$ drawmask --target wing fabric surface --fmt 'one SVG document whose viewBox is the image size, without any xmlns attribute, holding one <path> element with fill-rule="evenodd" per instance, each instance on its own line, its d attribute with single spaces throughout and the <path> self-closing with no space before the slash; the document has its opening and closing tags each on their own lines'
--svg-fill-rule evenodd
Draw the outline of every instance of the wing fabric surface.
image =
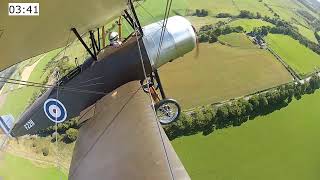
<svg viewBox="0 0 320 180">
<path fill-rule="evenodd" d="M 0 63 L 0 71 L 12 65 L 32 57 L 64 46 L 76 38 L 73 34 L 70 34 L 70 29 L 75 28 L 82 34 L 101 26 L 109 22 L 116 17 L 120 15 L 122 10 L 126 9 L 127 0 L 45 0 L 38 0 L 40 7 L 40 16 L 25 17 L 21 16 L 8 16 L 8 1 L 0 0 L 0 52 L 1 56 Z M 29 2 L 25 0 L 13 0 L 9 3 L 20 2 Z"/>
<path fill-rule="evenodd" d="M 156 118 L 150 103 L 148 95 L 143 92 L 138 81 L 133 81 L 122 86 L 99 101 L 94 108 L 92 117 L 81 127 L 74 151 L 71 165 L 69 173 L 69 179 L 85 180 L 94 178 L 98 180 L 111 179 L 115 180 L 120 179 L 141 180 L 145 179 L 162 180 L 172 179 L 160 134 L 157 124 Z M 162 128 L 160 127 L 164 143 L 175 180 L 190 179 L 185 169 L 181 163 Z"/>
</svg>

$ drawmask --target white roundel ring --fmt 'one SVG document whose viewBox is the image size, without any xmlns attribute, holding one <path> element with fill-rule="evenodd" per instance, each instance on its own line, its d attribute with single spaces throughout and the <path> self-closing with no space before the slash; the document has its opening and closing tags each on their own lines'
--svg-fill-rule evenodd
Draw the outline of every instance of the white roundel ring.
<svg viewBox="0 0 320 180">
<path fill-rule="evenodd" d="M 46 115 L 49 119 L 55 123 L 61 123 L 65 121 L 67 117 L 67 112 L 65 107 L 59 100 L 50 98 L 45 101 L 43 108 Z"/>
</svg>

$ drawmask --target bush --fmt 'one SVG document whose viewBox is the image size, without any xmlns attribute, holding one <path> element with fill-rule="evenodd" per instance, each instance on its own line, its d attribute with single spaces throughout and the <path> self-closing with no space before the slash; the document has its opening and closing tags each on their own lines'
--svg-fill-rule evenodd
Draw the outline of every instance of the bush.
<svg viewBox="0 0 320 180">
<path fill-rule="evenodd" d="M 52 143 L 56 142 L 56 135 L 54 132 L 51 137 L 52 137 L 51 141 Z M 60 141 L 64 138 L 58 133 L 57 136 L 57 140 Z"/>
<path fill-rule="evenodd" d="M 208 16 L 209 13 L 208 10 L 202 9 L 196 9 L 196 11 L 194 15 L 194 16 L 203 17 Z"/>
<path fill-rule="evenodd" d="M 214 35 L 210 35 L 209 39 L 209 43 L 213 43 L 218 41 L 218 38 Z"/>
<path fill-rule="evenodd" d="M 73 128 L 71 128 L 67 130 L 66 133 L 64 137 L 65 137 L 65 141 L 69 143 L 74 142 L 77 138 L 78 134 L 78 130 Z"/>
<path fill-rule="evenodd" d="M 34 140 L 31 145 L 31 147 L 35 148 L 36 146 L 37 148 L 37 144 Z"/>
<path fill-rule="evenodd" d="M 49 151 L 48 147 L 45 147 L 41 149 L 43 156 L 48 156 L 49 155 Z"/>
<path fill-rule="evenodd" d="M 255 18 L 255 15 L 249 11 L 245 10 L 241 10 L 239 16 L 237 17 L 242 18 L 247 18 L 251 19 Z"/>
<path fill-rule="evenodd" d="M 219 18 L 225 18 L 232 17 L 232 15 L 228 13 L 219 13 L 219 15 L 218 13 L 216 17 Z"/>
</svg>

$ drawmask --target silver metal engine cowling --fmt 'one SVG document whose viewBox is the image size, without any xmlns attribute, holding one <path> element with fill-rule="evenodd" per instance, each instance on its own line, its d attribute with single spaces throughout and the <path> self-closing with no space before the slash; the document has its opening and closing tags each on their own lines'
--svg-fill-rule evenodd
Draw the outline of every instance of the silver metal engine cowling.
<svg viewBox="0 0 320 180">
<path fill-rule="evenodd" d="M 155 70 L 156 69 L 170 61 L 182 56 L 187 53 L 191 51 L 195 48 L 196 44 L 196 34 L 191 24 L 188 20 L 183 17 L 179 16 L 175 16 L 168 18 L 168 20 L 164 35 L 163 41 L 161 46 L 160 53 L 158 53 L 160 44 L 160 38 L 163 24 L 163 20 L 143 27 L 144 36 L 143 37 L 143 41 L 152 66 Z"/>
</svg>

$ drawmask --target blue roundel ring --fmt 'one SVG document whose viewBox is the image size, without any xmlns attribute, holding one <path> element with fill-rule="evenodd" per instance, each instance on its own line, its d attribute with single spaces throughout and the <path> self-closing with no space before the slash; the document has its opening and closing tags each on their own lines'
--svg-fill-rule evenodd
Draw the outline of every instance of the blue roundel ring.
<svg viewBox="0 0 320 180">
<path fill-rule="evenodd" d="M 46 115 L 49 119 L 55 123 L 61 123 L 65 121 L 67 117 L 67 112 L 65 107 L 59 100 L 50 98 L 45 101 L 43 108 Z"/>
</svg>

